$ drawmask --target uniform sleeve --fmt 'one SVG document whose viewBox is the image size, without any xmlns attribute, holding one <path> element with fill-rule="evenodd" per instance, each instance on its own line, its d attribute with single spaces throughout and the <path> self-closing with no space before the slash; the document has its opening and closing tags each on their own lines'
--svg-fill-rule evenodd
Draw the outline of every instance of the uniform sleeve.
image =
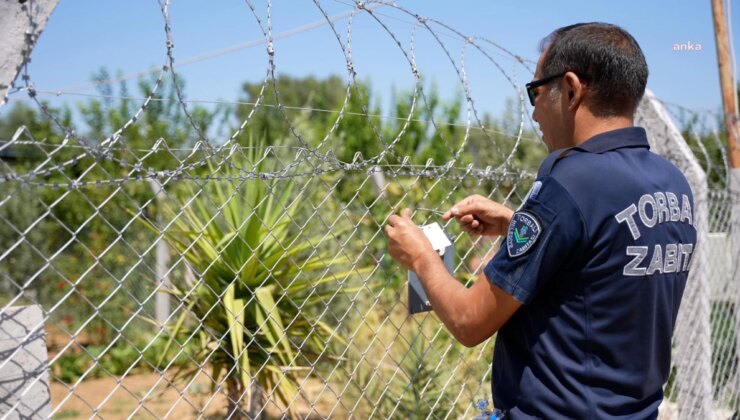
<svg viewBox="0 0 740 420">
<path fill-rule="evenodd" d="M 553 178 L 547 177 L 538 181 L 522 207 L 515 212 L 500 249 L 484 270 L 488 279 L 505 292 L 524 304 L 528 304 L 545 285 L 556 280 L 559 274 L 578 262 L 578 256 L 583 255 L 588 242 L 586 226 L 580 211 L 566 189 Z"/>
</svg>

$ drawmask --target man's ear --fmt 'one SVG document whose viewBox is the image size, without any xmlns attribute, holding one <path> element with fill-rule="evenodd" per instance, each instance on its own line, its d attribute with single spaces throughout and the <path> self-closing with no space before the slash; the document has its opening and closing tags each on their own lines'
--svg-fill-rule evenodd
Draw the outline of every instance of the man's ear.
<svg viewBox="0 0 740 420">
<path fill-rule="evenodd" d="M 571 72 L 567 72 L 564 76 L 564 80 L 566 85 L 565 88 L 568 93 L 568 111 L 575 111 L 582 102 L 584 98 L 585 92 L 585 86 L 575 73 Z"/>
</svg>

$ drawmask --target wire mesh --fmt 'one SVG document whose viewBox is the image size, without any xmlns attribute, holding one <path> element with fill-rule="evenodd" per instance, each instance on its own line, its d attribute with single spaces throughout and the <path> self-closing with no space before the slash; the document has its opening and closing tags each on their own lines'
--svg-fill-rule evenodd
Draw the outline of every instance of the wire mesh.
<svg viewBox="0 0 740 420">
<path fill-rule="evenodd" d="M 251 101 L 227 105 L 243 107 L 240 121 L 227 136 L 215 136 L 198 122 L 198 101 L 187 100 L 177 74 L 168 1 L 160 4 L 166 37 L 166 61 L 141 98 L 101 91 L 94 99 L 129 101 L 128 115 L 107 133 L 83 134 L 41 97 L 49 93 L 35 89 L 27 65 L 13 95 L 27 93 L 50 128 L 43 139 L 34 127 L 21 127 L 2 145 L 2 204 L 4 308 L 30 303 L 43 305 L 52 385 L 52 415 L 88 417 L 100 415 L 199 416 L 394 417 L 460 417 L 471 412 L 474 400 L 488 397 L 490 344 L 471 350 L 461 348 L 430 314 L 411 317 L 406 314 L 405 273 L 388 260 L 381 229 L 389 215 L 403 205 L 420 208 L 415 217 L 420 224 L 438 217 L 431 210 L 441 209 L 475 189 L 484 189 L 501 201 L 518 204 L 535 168 L 521 169 L 513 161 L 523 135 L 524 107 L 519 90 L 521 125 L 513 134 L 502 134 L 479 117 L 465 79 L 464 58 L 455 61 L 438 31 L 453 31 L 455 41 L 486 54 L 497 65 L 481 40 L 470 39 L 436 21 L 423 19 L 398 6 L 377 2 L 355 3 L 343 31 L 316 1 L 345 56 L 347 77 L 338 106 L 328 109 L 282 103 L 276 67 L 270 2 L 264 15 L 250 1 L 247 8 L 264 37 L 269 70 Z M 406 109 L 391 119 L 371 111 L 352 59 L 352 23 L 358 14 L 368 15 L 400 48 L 415 81 Z M 426 31 L 436 39 L 460 78 L 468 121 L 441 120 L 414 60 L 415 32 Z M 457 275 L 470 282 L 494 244 L 471 240 L 457 233 Z M 165 133 L 157 139 L 143 133 L 168 100 L 175 102 L 185 142 Z M 269 118 L 283 127 L 285 138 L 255 138 L 244 130 Z M 343 151 L 339 146 L 358 126 L 375 146 Z M 411 41 L 405 46 L 383 19 L 402 18 L 411 22 Z M 433 143 L 425 148 L 435 153 L 411 154 L 407 145 L 414 135 Z M 310 115 L 326 113 L 324 133 L 310 133 Z M 471 160 L 470 148 L 485 149 L 485 140 L 497 150 Z M 397 16 L 375 14 L 380 5 Z M 525 63 L 509 53 L 512 63 Z M 544 148 L 531 142 L 540 155 Z"/>
<path fill-rule="evenodd" d="M 15 127 L 11 137 L 0 142 L 0 280 L 2 312 L 19 305 L 40 304 L 44 309 L 53 416 L 185 417 L 189 416 L 264 417 L 456 418 L 473 416 L 475 400 L 489 398 L 492 340 L 470 350 L 458 344 L 432 314 L 407 315 L 406 273 L 389 260 L 382 231 L 388 216 L 402 207 L 416 208 L 413 218 L 419 224 L 440 220 L 438 212 L 476 191 L 516 208 L 526 193 L 545 150 L 536 140 L 516 72 L 531 76 L 532 64 L 488 39 L 468 36 L 438 20 L 422 17 L 393 2 L 371 1 L 352 3 L 348 12 L 332 17 L 321 2 L 314 1 L 346 62 L 346 79 L 331 86 L 340 99 L 327 107 L 285 102 L 285 83 L 278 73 L 271 1 L 259 7 L 247 0 L 246 11 L 264 38 L 267 70 L 248 101 L 225 103 L 240 119 L 223 135 L 204 123 L 202 101 L 187 99 L 178 73 L 169 1 L 159 2 L 166 42 L 165 62 L 151 77 L 142 97 L 104 90 L 90 99 L 124 104 L 114 124 L 76 129 L 74 120 L 44 99 L 54 95 L 71 97 L 75 92 L 53 92 L 36 89 L 27 62 L 10 98 L 26 93 L 38 111 L 37 124 Z M 706 139 L 704 128 L 694 124 L 685 134 L 715 188 L 710 194 L 712 263 L 712 396 L 720 410 L 738 410 L 736 285 L 729 279 L 733 267 L 727 243 L 729 208 L 726 161 L 717 130 Z M 361 16 L 374 23 L 377 33 L 396 44 L 414 81 L 412 91 L 392 116 L 374 111 L 353 56 L 353 23 Z M 475 52 L 510 83 L 516 100 L 505 124 L 498 124 L 476 107 L 465 62 Z M 457 76 L 461 94 L 456 110 L 441 112 L 432 91 L 425 86 L 416 48 L 420 33 L 430 37 Z M 453 223 L 443 227 L 454 238 L 455 276 L 469 285 L 498 246 L 497 242 L 465 236 Z M 675 384 L 694 379 L 677 376 L 665 388 L 670 403 Z M 398 22 L 406 24 L 408 41 L 394 28 Z M 156 123 L 168 117 L 168 128 Z M 266 126 L 279 133 L 266 136 Z"/>
<path fill-rule="evenodd" d="M 690 302 L 682 302 L 683 324 L 694 322 L 689 319 L 707 318 L 710 348 L 708 372 L 702 369 L 687 377 L 681 377 L 674 366 L 671 377 L 665 387 L 667 403 L 664 418 L 680 418 L 676 403 L 682 389 L 690 389 L 698 380 L 698 374 L 710 378 L 711 418 L 730 418 L 740 409 L 738 366 L 738 318 L 736 309 L 740 299 L 733 253 L 733 240 L 732 213 L 733 199 L 730 192 L 730 175 L 726 152 L 726 134 L 720 126 L 721 112 L 708 110 L 696 111 L 673 104 L 664 104 L 674 120 L 679 122 L 682 135 L 687 142 L 696 161 L 700 164 L 706 175 L 708 229 L 704 243 L 707 248 L 706 276 L 709 307 L 699 314 Z M 673 338 L 685 333 L 679 324 Z M 703 398 L 695 392 L 683 398 Z M 680 354 L 673 359 L 681 359 Z"/>
</svg>

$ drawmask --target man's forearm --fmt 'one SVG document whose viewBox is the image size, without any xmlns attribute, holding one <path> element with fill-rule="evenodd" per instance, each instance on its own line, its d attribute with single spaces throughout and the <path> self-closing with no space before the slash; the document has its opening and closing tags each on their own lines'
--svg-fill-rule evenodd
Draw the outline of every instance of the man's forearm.
<svg viewBox="0 0 740 420">
<path fill-rule="evenodd" d="M 462 343 L 466 345 L 476 345 L 471 340 L 471 331 L 474 327 L 471 315 L 471 305 L 468 288 L 455 279 L 447 270 L 439 256 L 435 254 L 429 254 L 419 259 L 414 265 L 414 270 L 421 282 L 429 300 L 431 307 L 452 334 Z"/>
</svg>

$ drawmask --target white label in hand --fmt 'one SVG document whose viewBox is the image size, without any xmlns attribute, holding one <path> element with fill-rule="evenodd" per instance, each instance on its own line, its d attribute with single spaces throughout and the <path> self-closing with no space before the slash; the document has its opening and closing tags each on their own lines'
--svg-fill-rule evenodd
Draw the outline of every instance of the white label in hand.
<svg viewBox="0 0 740 420">
<path fill-rule="evenodd" d="M 422 226 L 420 228 L 427 238 L 431 243 L 433 248 L 439 255 L 443 255 L 446 248 L 452 245 L 451 241 L 449 239 L 439 225 L 437 222 Z"/>
</svg>

